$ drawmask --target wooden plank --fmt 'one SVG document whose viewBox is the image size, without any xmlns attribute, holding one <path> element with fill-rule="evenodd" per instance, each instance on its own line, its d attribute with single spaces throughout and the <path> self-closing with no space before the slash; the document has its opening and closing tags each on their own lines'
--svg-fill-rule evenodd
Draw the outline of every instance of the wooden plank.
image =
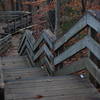
<svg viewBox="0 0 100 100">
<path fill-rule="evenodd" d="M 87 66 L 86 66 L 89 71 L 100 84 L 100 69 L 99 69 L 97 65 L 96 67 L 96 64 L 94 62 L 89 59 L 88 58 Z"/>
<path fill-rule="evenodd" d="M 43 49 L 43 45 L 37 52 L 34 57 L 34 61 L 38 59 L 41 54 L 43 54 L 44 50 Z"/>
<path fill-rule="evenodd" d="M 84 89 L 83 88 L 81 89 L 76 88 L 77 90 L 76 92 L 73 88 L 72 91 L 70 88 L 69 90 L 65 89 L 56 89 L 56 91 L 54 87 L 54 89 L 48 91 L 44 90 L 39 90 L 38 92 L 38 90 L 27 92 L 28 91 L 24 91 L 24 93 L 20 94 L 13 94 L 13 96 L 11 96 L 11 94 L 6 95 L 7 98 L 12 99 L 12 97 L 15 99 L 21 99 L 30 98 L 31 96 L 31 98 L 36 96 L 38 93 L 44 96 L 45 97 L 49 97 L 47 96 L 52 97 L 53 97 L 57 95 L 68 95 L 66 96 L 71 95 L 71 96 L 74 95 L 84 94 L 82 95 L 87 94 L 95 95 L 93 94 L 95 93 L 96 95 L 96 92 L 92 91 L 94 90 L 90 88 Z"/>
<path fill-rule="evenodd" d="M 37 58 L 38 59 L 39 56 L 43 53 L 45 53 L 50 59 L 51 61 L 51 58 L 55 57 L 53 55 L 46 45 L 44 44 L 37 52 L 34 57 L 34 62 Z"/>
<path fill-rule="evenodd" d="M 7 91 L 13 90 L 13 93 L 17 94 L 17 93 L 23 93 L 24 92 L 24 90 L 28 92 L 28 91 L 32 91 L 33 90 L 34 91 L 34 90 L 40 90 L 41 89 L 41 90 L 46 90 L 47 89 L 47 90 L 54 90 L 54 89 L 56 90 L 57 88 L 59 91 L 60 89 L 73 89 L 74 90 L 74 89 L 79 89 L 79 88 L 81 89 L 81 88 L 86 88 L 86 87 L 89 88 L 90 86 L 87 83 L 84 82 L 82 83 L 82 82 L 77 80 L 77 81 L 75 81 L 75 83 L 73 84 L 74 81 L 70 81 L 70 82 L 68 82 L 69 86 L 68 85 L 66 86 L 66 83 L 67 83 L 66 79 L 65 81 L 63 80 L 62 82 L 61 81 L 57 82 L 55 81 L 55 82 L 50 82 L 50 83 L 48 83 L 48 82 L 44 83 L 44 85 L 41 82 L 40 87 L 39 84 L 38 85 L 36 84 L 36 85 L 33 85 L 31 84 L 30 87 L 28 87 L 27 86 L 26 87 L 23 85 L 23 88 L 20 88 L 18 87 L 17 89 L 16 87 L 13 88 L 13 87 L 12 88 L 8 88 Z M 50 84 L 50 86 L 48 87 L 48 84 Z M 11 92 L 9 92 L 9 95 Z M 72 88 L 69 87 L 72 87 Z M 84 83 L 84 85 L 83 84 Z M 56 84 L 58 84 L 56 85 Z M 7 86 L 6 87 L 7 88 Z M 33 89 L 33 88 L 35 88 Z M 48 84 L 47 84 L 48 83 Z M 51 83 L 51 84 L 50 83 Z M 11 86 L 10 87 L 11 87 Z"/>
<path fill-rule="evenodd" d="M 10 40 L 9 42 L 4 45 L 2 45 L 2 47 L 0 49 L 0 54 L 1 54 L 7 51 L 11 44 Z"/>
<path fill-rule="evenodd" d="M 45 34 L 42 34 L 43 38 L 47 44 L 48 44 L 51 49 L 53 49 L 54 46 L 53 45 L 52 41 L 48 38 L 47 34 L 43 33 Z"/>
<path fill-rule="evenodd" d="M 17 15 L 22 14 L 20 15 L 25 14 L 32 14 L 30 12 L 26 11 L 0 11 L 0 15 L 7 15 L 5 14 L 9 15 L 7 14 L 12 15 Z"/>
<path fill-rule="evenodd" d="M 33 60 L 34 58 L 34 53 L 28 41 L 26 41 L 26 45 L 27 49 L 28 50 L 30 55 L 32 58 Z"/>
<path fill-rule="evenodd" d="M 66 66 L 65 64 L 62 69 L 58 70 L 55 74 L 56 75 L 66 75 L 74 73 L 82 70 L 86 69 L 86 65 L 87 61 L 88 58 L 82 58 L 78 61 L 76 61 L 71 64 Z"/>
<path fill-rule="evenodd" d="M 56 65 L 60 63 L 66 59 L 72 56 L 81 50 L 85 48 L 85 45 L 83 45 L 83 42 L 86 40 L 84 39 L 88 37 L 85 37 L 85 38 L 81 40 L 77 43 L 72 46 L 68 49 L 56 57 L 54 59 L 54 65 Z"/>
<path fill-rule="evenodd" d="M 100 60 L 100 44 L 97 43 L 92 37 L 88 36 L 87 37 L 83 42 L 85 42 L 82 44 L 86 45 L 87 48 Z"/>
<path fill-rule="evenodd" d="M 70 30 L 65 34 L 64 35 L 64 36 L 59 39 L 59 40 L 55 42 L 54 46 L 54 50 L 57 50 L 59 48 L 72 37 L 75 35 L 81 30 L 85 27 L 86 27 L 87 23 L 87 19 L 86 21 L 87 17 L 86 15 L 82 17 Z"/>
<path fill-rule="evenodd" d="M 34 50 L 35 51 L 39 45 L 43 40 L 43 37 L 40 37 L 38 41 L 35 43 L 33 51 Z"/>
<path fill-rule="evenodd" d="M 32 57 L 26 47 L 26 50 L 29 60 L 30 61 L 32 66 L 34 67 L 35 65 L 34 61 L 33 63 L 33 58 Z"/>
<path fill-rule="evenodd" d="M 0 39 L 0 45 L 3 41 L 4 42 L 8 40 L 11 39 L 11 35 L 9 34 L 3 38 Z"/>
<path fill-rule="evenodd" d="M 87 21 L 88 25 L 92 27 L 94 29 L 99 33 L 100 33 L 100 21 L 98 20 L 93 16 L 89 14 L 87 14 Z"/>
<path fill-rule="evenodd" d="M 43 33 L 39 39 L 35 44 L 34 49 L 35 52 L 36 48 L 38 48 L 39 44 L 44 40 L 49 46 L 52 50 L 53 48 L 53 44 L 47 36 L 46 33 Z"/>
<path fill-rule="evenodd" d="M 2 67 L 0 67 L 0 89 L 3 89 L 4 87 L 4 77 Z M 1 60 L 1 59 L 0 58 L 0 60 Z"/>
<path fill-rule="evenodd" d="M 6 89 L 8 90 L 8 91 L 12 89 L 15 91 L 15 90 L 19 90 L 31 88 L 39 88 L 37 89 L 41 88 L 39 89 L 43 88 L 41 89 L 45 88 L 44 89 L 48 88 L 48 84 L 49 84 L 49 88 L 56 87 L 63 87 L 64 86 L 65 88 L 65 84 L 67 89 L 68 88 L 71 88 L 67 85 L 66 84 L 71 84 L 69 85 L 75 87 L 73 88 L 79 87 L 75 84 L 78 84 L 79 86 L 79 84 L 85 88 L 87 87 L 91 87 L 88 82 L 82 81 L 80 81 L 76 79 L 77 80 L 73 79 L 69 80 L 70 79 L 66 80 L 68 79 L 64 79 L 62 80 L 57 81 L 55 80 L 49 82 L 45 81 L 44 83 L 44 80 L 42 84 L 42 80 L 40 84 L 40 82 L 38 83 L 35 82 L 34 84 L 34 80 L 32 84 L 32 82 L 30 83 L 31 82 L 27 83 L 21 84 L 23 83 L 18 84 L 18 87 L 17 89 L 16 86 L 17 84 L 13 85 L 9 84 L 8 86 L 8 84 L 4 87 L 10 87 Z M 84 86 L 83 84 L 84 82 Z M 73 85 L 73 83 L 74 83 L 74 84 Z"/>
<path fill-rule="evenodd" d="M 21 51 L 20 49 L 19 53 L 21 56 L 25 50 L 26 46 L 26 40 L 22 46 Z"/>
<path fill-rule="evenodd" d="M 43 82 L 52 82 L 65 80 L 67 79 L 67 81 L 73 80 L 75 80 L 73 81 L 78 80 L 79 82 L 80 78 L 75 76 L 76 75 L 71 75 L 69 76 L 59 76 L 49 77 L 51 76 L 47 77 L 43 77 L 36 80 L 31 80 L 31 79 L 27 81 L 27 79 L 22 81 L 18 81 L 14 82 L 16 81 L 7 83 L 6 84 L 11 86 L 10 89 L 12 86 L 16 86 L 16 84 L 18 84 L 23 85 L 24 84 L 25 85 L 26 84 L 30 84 L 28 85 L 33 84 L 43 83 L 44 84 Z M 60 82 L 58 82 L 58 83 L 59 83 Z"/>
<path fill-rule="evenodd" d="M 79 51 L 86 47 L 90 49 L 91 52 L 92 50 L 92 54 L 93 52 L 96 56 L 97 57 L 100 59 L 100 45 L 89 36 L 87 36 L 82 40 L 81 40 L 77 43 L 72 46 L 67 50 L 61 54 L 54 58 L 54 63 L 55 65 L 61 62 L 75 54 Z"/>
<path fill-rule="evenodd" d="M 44 59 L 45 59 L 47 64 L 49 65 L 45 67 L 48 67 L 51 75 L 55 73 L 52 73 L 55 71 L 54 66 L 53 64 L 49 62 L 48 58 L 45 56 Z"/>
<path fill-rule="evenodd" d="M 26 38 L 25 34 L 24 33 L 20 43 L 18 48 L 18 52 L 20 52 L 21 48 L 22 47 L 24 43 Z"/>
</svg>

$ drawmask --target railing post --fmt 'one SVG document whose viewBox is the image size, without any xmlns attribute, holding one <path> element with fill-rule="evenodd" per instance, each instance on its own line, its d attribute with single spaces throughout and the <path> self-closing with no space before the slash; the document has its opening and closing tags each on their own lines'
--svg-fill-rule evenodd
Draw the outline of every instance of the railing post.
<svg viewBox="0 0 100 100">
<path fill-rule="evenodd" d="M 9 34 L 11 33 L 10 30 L 9 23 L 9 19 L 7 22 L 7 30 Z"/>
<path fill-rule="evenodd" d="M 89 50 L 89 58 L 98 66 L 100 66 L 100 60 L 98 60 L 96 56 L 91 52 Z M 98 33 L 93 29 L 94 28 L 89 27 L 89 35 L 96 41 L 98 41 L 97 36 Z M 100 86 L 96 80 L 93 76 L 93 75 L 89 73 L 89 78 L 91 82 L 96 86 L 94 87 L 100 88 Z"/>
<path fill-rule="evenodd" d="M 16 19 L 14 19 L 14 27 L 13 32 L 17 31 L 16 30 Z"/>
<path fill-rule="evenodd" d="M 0 99 L 3 100 L 4 100 L 4 85 L 3 72 L 1 66 L 0 69 Z M 0 58 L 0 62 L 1 64 L 1 59 L 3 58 Z"/>
</svg>

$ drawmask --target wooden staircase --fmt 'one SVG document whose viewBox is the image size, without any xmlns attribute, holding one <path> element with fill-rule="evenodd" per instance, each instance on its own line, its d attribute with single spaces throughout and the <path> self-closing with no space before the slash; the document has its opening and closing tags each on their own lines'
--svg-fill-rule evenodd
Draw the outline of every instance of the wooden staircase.
<svg viewBox="0 0 100 100">
<path fill-rule="evenodd" d="M 58 40 L 56 38 L 49 30 L 44 30 L 43 33 L 38 40 L 35 40 L 35 39 L 32 34 L 32 31 L 28 30 L 24 30 L 22 37 L 19 42 L 20 35 L 18 35 L 18 36 L 14 34 L 13 36 L 9 35 L 9 34 L 2 39 L 0 40 L 1 48 L 5 52 L 5 57 L 0 56 L 0 89 L 2 85 L 3 87 L 5 100 L 39 100 L 37 99 L 44 100 L 100 100 L 100 95 L 96 88 L 92 85 L 90 81 L 88 76 L 90 73 L 94 77 L 97 82 L 100 83 L 100 70 L 98 66 L 91 58 L 91 51 L 95 56 L 96 58 L 100 60 L 100 43 L 94 39 L 93 34 L 95 33 L 99 34 L 100 32 L 100 23 L 99 19 L 94 17 L 94 15 L 88 13 L 82 17 L 75 26 L 74 26 L 62 37 Z M 65 49 L 65 44 L 71 39 L 78 34 L 79 31 L 83 30 L 87 25 L 90 30 L 91 34 L 90 33 L 69 47 Z M 90 54 L 89 57 L 85 57 L 81 58 L 67 66 L 63 66 L 66 59 L 68 59 L 83 50 L 84 48 L 88 49 Z M 89 74 L 82 78 L 81 79 L 80 75 L 76 75 L 75 73 L 82 70 L 87 70 Z M 11 23 L 11 27 L 12 26 L 16 24 L 17 26 L 17 21 L 13 22 L 15 23 Z M 9 41 L 9 47 L 11 48 L 6 47 L 7 45 L 6 41 Z M 16 27 L 15 26 L 14 29 L 14 33 L 16 29 Z M 7 51 L 8 50 L 6 53 L 5 49 L 5 47 Z M 91 19 L 93 23 L 91 23 Z M 11 43 L 12 41 L 12 45 L 11 47 Z"/>
<path fill-rule="evenodd" d="M 37 99 L 45 100 L 76 100 L 99 100 L 100 98 L 99 94 L 97 91 L 88 80 L 89 79 L 82 79 L 79 77 L 74 75 L 64 76 L 55 76 L 53 77 L 49 76 L 45 73 L 44 73 L 42 69 L 38 67 L 31 67 L 29 63 L 28 62 L 26 57 L 17 56 L 14 56 L 10 57 L 2 57 L 1 61 L 0 66 L 2 66 L 4 76 L 5 88 L 5 100 L 39 100 Z"/>
</svg>

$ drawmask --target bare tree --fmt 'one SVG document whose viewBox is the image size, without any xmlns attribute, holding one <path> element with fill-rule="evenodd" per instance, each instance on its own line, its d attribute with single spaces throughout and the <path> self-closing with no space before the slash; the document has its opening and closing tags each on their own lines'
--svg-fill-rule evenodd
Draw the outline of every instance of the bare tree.
<svg viewBox="0 0 100 100">
<path fill-rule="evenodd" d="M 5 1 L 6 0 L 0 0 L 0 5 L 3 11 L 4 9 L 5 11 L 5 3 L 4 5 Z"/>
<path fill-rule="evenodd" d="M 60 0 L 56 0 L 55 13 L 55 32 L 56 36 L 58 32 L 59 34 L 60 26 Z"/>
<path fill-rule="evenodd" d="M 81 10 L 82 14 L 84 14 L 86 10 L 87 2 L 87 0 L 81 0 L 82 9 Z"/>
</svg>

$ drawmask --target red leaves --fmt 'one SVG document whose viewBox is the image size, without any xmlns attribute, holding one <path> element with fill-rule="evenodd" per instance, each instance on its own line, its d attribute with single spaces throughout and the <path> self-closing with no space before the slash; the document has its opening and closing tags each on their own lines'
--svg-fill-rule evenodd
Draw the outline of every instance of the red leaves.
<svg viewBox="0 0 100 100">
<path fill-rule="evenodd" d="M 33 98 L 35 99 L 40 99 L 44 97 L 45 96 L 39 95 L 38 95 Z"/>
</svg>

